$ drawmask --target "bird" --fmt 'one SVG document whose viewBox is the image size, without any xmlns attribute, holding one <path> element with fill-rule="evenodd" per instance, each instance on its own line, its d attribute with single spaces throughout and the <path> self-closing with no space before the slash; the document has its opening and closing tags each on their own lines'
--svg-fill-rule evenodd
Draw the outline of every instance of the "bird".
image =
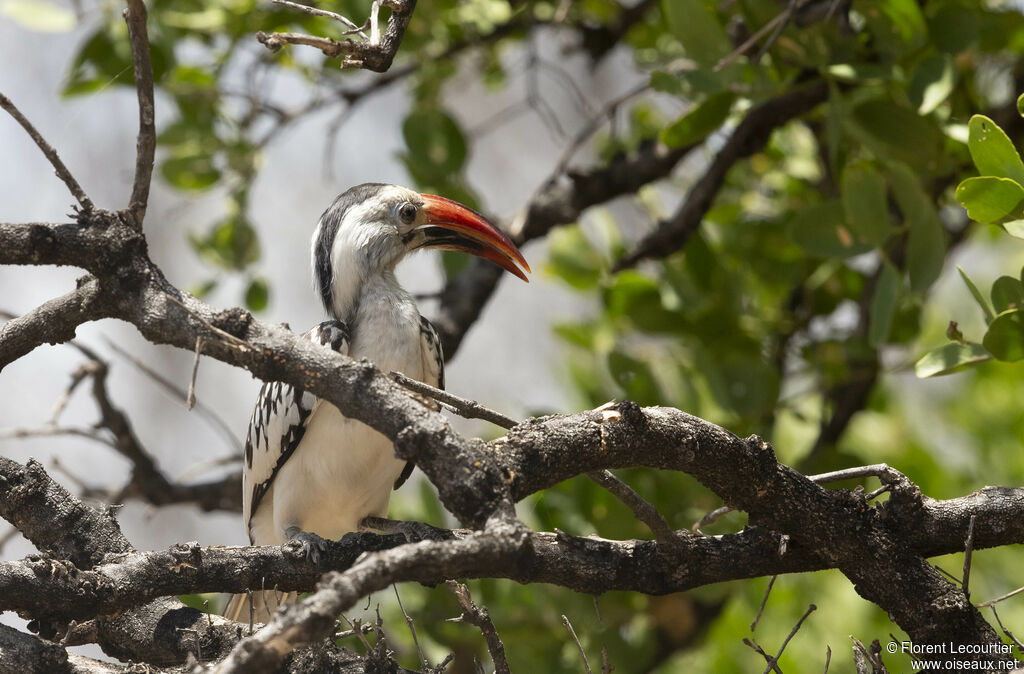
<svg viewBox="0 0 1024 674">
<path fill-rule="evenodd" d="M 342 192 L 322 214 L 312 236 L 311 255 L 314 289 L 330 318 L 302 334 L 305 339 L 355 359 L 370 359 L 384 372 L 395 371 L 435 387 L 444 388 L 444 362 L 440 340 L 430 321 L 421 316 L 413 297 L 396 281 L 395 268 L 410 252 L 431 248 L 469 253 L 495 263 L 526 282 L 530 266 L 511 240 L 479 213 L 450 199 L 384 183 L 364 183 Z M 296 541 L 309 560 L 318 562 L 326 541 L 340 539 L 345 533 L 356 531 L 364 517 L 386 517 L 390 495 L 411 473 L 412 465 L 395 457 L 392 441 L 365 424 L 344 416 L 335 406 L 297 387 L 277 381 L 263 384 L 251 416 L 244 451 L 243 484 L 243 518 L 251 545 L 280 545 Z M 250 593 L 233 595 L 223 615 L 231 619 L 266 623 L 279 605 L 296 601 L 296 595 L 259 587 Z"/>
</svg>

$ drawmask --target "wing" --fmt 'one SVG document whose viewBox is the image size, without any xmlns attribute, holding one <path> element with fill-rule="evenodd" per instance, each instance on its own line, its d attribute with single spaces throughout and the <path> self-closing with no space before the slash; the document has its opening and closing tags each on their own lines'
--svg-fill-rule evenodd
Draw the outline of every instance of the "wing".
<svg viewBox="0 0 1024 674">
<path fill-rule="evenodd" d="M 423 382 L 441 389 L 445 388 L 443 352 L 439 338 L 432 324 L 426 318 L 421 316 L 420 333 L 421 352 L 423 360 Z M 415 465 L 408 461 L 402 472 L 395 482 L 394 489 L 398 489 L 406 481 L 413 471 Z"/>
<path fill-rule="evenodd" d="M 245 447 L 245 464 L 243 472 L 243 518 L 252 543 L 251 521 L 280 469 L 294 452 L 303 437 L 308 419 L 318 399 L 313 394 L 280 382 L 268 382 L 262 386 L 251 417 Z M 321 323 L 301 336 L 347 356 L 350 342 L 348 328 L 342 321 L 332 320 Z"/>
</svg>

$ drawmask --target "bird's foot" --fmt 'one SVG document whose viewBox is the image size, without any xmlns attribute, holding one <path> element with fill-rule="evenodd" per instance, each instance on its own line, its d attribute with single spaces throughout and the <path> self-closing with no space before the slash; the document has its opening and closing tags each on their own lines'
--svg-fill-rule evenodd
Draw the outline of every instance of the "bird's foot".
<svg viewBox="0 0 1024 674">
<path fill-rule="evenodd" d="M 301 552 L 306 559 L 319 566 L 322 553 L 326 553 L 330 541 L 314 533 L 304 531 L 295 526 L 286 529 L 286 536 L 289 544 L 296 542 L 301 545 Z"/>
</svg>

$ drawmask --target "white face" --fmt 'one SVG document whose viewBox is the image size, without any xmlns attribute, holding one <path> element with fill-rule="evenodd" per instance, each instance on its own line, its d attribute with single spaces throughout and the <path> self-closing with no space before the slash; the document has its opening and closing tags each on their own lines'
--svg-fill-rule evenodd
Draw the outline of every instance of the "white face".
<svg viewBox="0 0 1024 674">
<path fill-rule="evenodd" d="M 313 236 L 312 259 L 315 275 L 315 286 L 329 312 L 340 317 L 351 309 L 359 288 L 367 278 L 393 269 L 420 236 L 413 231 L 424 222 L 423 199 L 418 193 L 403 187 L 390 185 L 363 185 L 351 189 L 325 212 Z M 359 200 L 345 208 L 338 208 L 345 198 Z"/>
<path fill-rule="evenodd" d="M 381 188 L 376 197 L 365 200 L 347 211 L 334 243 L 336 256 L 338 246 L 361 252 L 361 262 L 366 273 L 393 269 L 407 251 L 411 233 L 423 223 L 422 205 L 424 201 L 417 192 L 398 186 L 388 186 Z"/>
</svg>

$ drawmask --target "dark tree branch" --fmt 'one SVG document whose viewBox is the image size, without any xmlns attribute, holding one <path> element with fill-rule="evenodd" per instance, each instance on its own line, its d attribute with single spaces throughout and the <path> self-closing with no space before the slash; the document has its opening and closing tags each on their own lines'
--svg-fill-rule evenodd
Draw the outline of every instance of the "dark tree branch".
<svg viewBox="0 0 1024 674">
<path fill-rule="evenodd" d="M 614 270 L 620 270 L 633 266 L 641 260 L 651 258 L 658 259 L 666 257 L 683 247 L 696 230 L 724 183 L 728 172 L 738 161 L 755 153 L 764 147 L 774 130 L 805 114 L 827 99 L 829 90 L 824 82 L 816 82 L 785 93 L 752 109 L 734 131 L 699 180 L 695 183 L 681 206 L 672 217 L 659 223 L 656 229 L 641 240 L 635 249 L 616 263 Z"/>
<path fill-rule="evenodd" d="M 392 9 L 384 34 L 378 43 L 371 38 L 378 31 L 372 16 L 370 21 L 371 39 L 364 41 L 356 41 L 349 39 L 339 41 L 331 38 L 294 33 L 257 33 L 257 40 L 275 53 L 287 44 L 295 44 L 311 46 L 320 49 L 327 57 L 342 57 L 341 68 L 360 68 L 378 72 L 385 72 L 389 69 L 398 50 L 416 4 L 416 0 L 382 0 L 382 4 Z"/>
<path fill-rule="evenodd" d="M 76 289 L 65 295 L 48 301 L 22 316 L 8 320 L 0 329 L 0 371 L 7 364 L 20 358 L 44 343 L 57 344 L 72 340 L 79 325 L 109 316 L 100 283 L 94 276 L 80 279 Z"/>
<path fill-rule="evenodd" d="M 0 93 L 0 106 L 10 114 L 25 130 L 50 162 L 59 178 L 63 181 L 85 212 L 93 210 L 94 205 L 53 148 L 46 141 L 30 122 L 20 111 L 7 96 Z"/>
<path fill-rule="evenodd" d="M 136 164 L 132 192 L 129 203 L 129 210 L 135 228 L 141 231 L 147 207 L 152 176 L 156 143 L 154 93 L 154 85 L 146 23 L 147 19 L 147 11 L 143 0 L 127 0 L 127 7 L 124 14 L 128 29 L 132 54 L 135 84 L 139 107 L 139 130 L 137 139 Z"/>
<path fill-rule="evenodd" d="M 133 548 L 121 532 L 116 520 L 111 516 L 99 513 L 75 498 L 62 487 L 50 479 L 41 465 L 32 459 L 24 466 L 0 455 L 0 516 L 18 527 L 22 534 L 40 550 L 58 559 L 70 560 L 77 568 L 88 569 L 100 563 L 106 554 L 131 552 Z"/>
<path fill-rule="evenodd" d="M 333 634 L 336 616 L 352 606 L 368 593 L 382 589 L 400 580 L 423 580 L 460 577 L 475 566 L 504 563 L 522 547 L 526 539 L 525 530 L 501 519 L 490 521 L 484 531 L 474 532 L 461 540 L 437 542 L 429 541 L 406 545 L 365 558 L 343 573 L 331 572 L 324 577 L 317 592 L 298 604 L 276 613 L 269 624 L 255 634 L 239 643 L 215 669 L 216 674 L 272 672 L 289 652 L 297 646 L 329 637 Z"/>
</svg>

